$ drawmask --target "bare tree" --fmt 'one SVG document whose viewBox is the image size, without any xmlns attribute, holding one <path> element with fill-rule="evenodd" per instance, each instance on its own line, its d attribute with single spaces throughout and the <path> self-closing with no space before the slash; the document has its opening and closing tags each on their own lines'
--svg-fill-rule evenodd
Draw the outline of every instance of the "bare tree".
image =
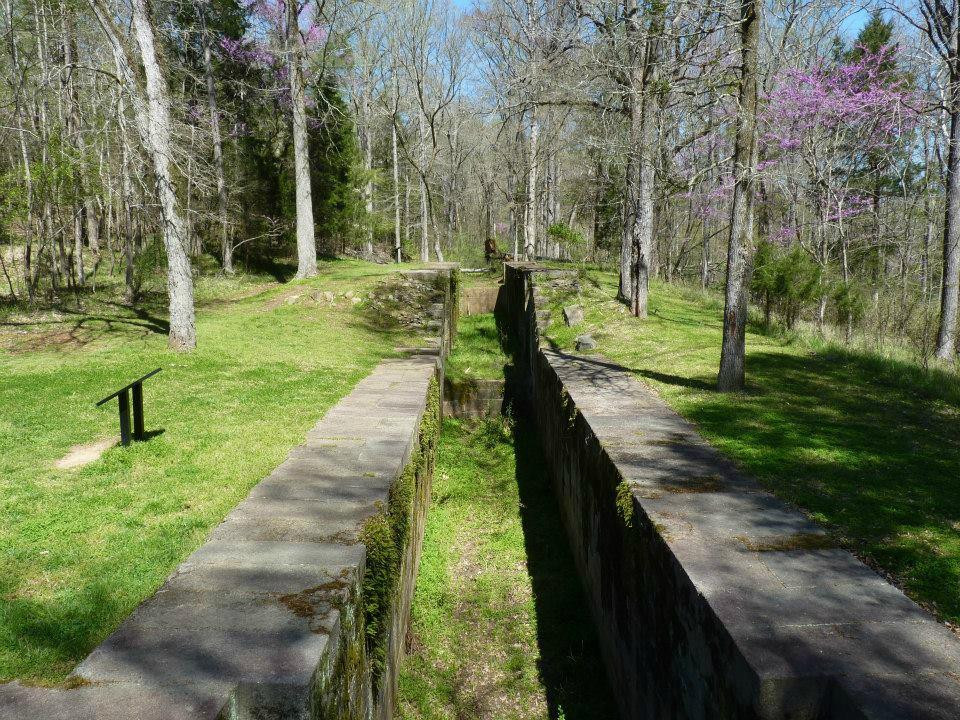
<svg viewBox="0 0 960 720">
<path fill-rule="evenodd" d="M 297 278 L 314 277 L 317 273 L 317 259 L 307 124 L 305 85 L 303 71 L 305 55 L 303 38 L 299 23 L 300 7 L 299 0 L 291 0 L 286 3 L 287 13 L 286 35 L 292 111 L 292 125 L 296 193 Z"/>
<path fill-rule="evenodd" d="M 134 109 L 137 127 L 153 165 L 157 194 L 161 205 L 164 244 L 167 258 L 167 285 L 170 319 L 169 346 L 177 350 L 190 350 L 196 347 L 195 313 L 191 264 L 187 254 L 188 238 L 181 214 L 171 171 L 170 105 L 166 82 L 157 57 L 153 27 L 145 0 L 132 0 L 132 26 L 142 65 L 144 81 L 143 87 L 134 72 L 134 66 L 125 41 L 113 21 L 113 15 L 103 0 L 89 0 L 90 5 L 110 42 L 119 74 L 127 89 Z"/>
<path fill-rule="evenodd" d="M 739 101 L 734 159 L 735 184 L 731 213 L 730 236 L 727 258 L 727 272 L 722 349 L 717 388 L 722 392 L 743 390 L 745 380 L 745 342 L 749 273 L 749 255 L 752 244 L 754 180 L 757 154 L 758 42 L 761 20 L 759 0 L 740 0 L 740 58 Z"/>
</svg>

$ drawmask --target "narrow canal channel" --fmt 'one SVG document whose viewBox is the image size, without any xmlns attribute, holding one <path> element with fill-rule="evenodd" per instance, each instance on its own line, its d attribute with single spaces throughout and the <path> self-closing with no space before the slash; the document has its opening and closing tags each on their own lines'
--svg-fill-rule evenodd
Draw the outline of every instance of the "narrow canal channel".
<svg viewBox="0 0 960 720">
<path fill-rule="evenodd" d="M 613 720 L 615 711 L 592 624 L 536 438 L 523 418 L 509 412 L 481 419 L 445 419 L 438 450 L 431 505 L 428 512 L 422 558 L 407 641 L 407 655 L 401 667 L 396 717 L 406 720 L 542 720 Z M 507 359 L 500 349 L 493 315 L 475 315 L 462 318 L 457 343 L 448 363 L 448 374 L 454 382 L 503 379 Z"/>
</svg>

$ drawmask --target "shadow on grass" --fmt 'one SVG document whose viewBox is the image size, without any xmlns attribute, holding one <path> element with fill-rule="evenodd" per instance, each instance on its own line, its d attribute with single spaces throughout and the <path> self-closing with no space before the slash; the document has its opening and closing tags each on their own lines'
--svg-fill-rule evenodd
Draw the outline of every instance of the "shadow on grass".
<svg viewBox="0 0 960 720">
<path fill-rule="evenodd" d="M 539 673 L 546 692 L 550 718 L 559 718 L 561 709 L 566 720 L 612 720 L 617 717 L 612 693 L 607 680 L 592 619 L 565 535 L 556 500 L 545 470 L 546 465 L 536 437 L 529 428 L 528 421 L 522 418 L 514 426 L 514 442 L 516 454 L 516 479 L 519 489 L 521 520 L 537 618 L 537 636 L 540 655 Z"/>
<path fill-rule="evenodd" d="M 802 354 L 750 351 L 745 360 L 749 391 L 740 394 L 704 393 L 714 380 L 704 376 L 685 378 L 640 367 L 633 368 L 641 377 L 680 388 L 672 393 L 672 404 L 697 425 L 713 444 L 734 458 L 775 493 L 809 512 L 814 518 L 834 529 L 850 549 L 899 579 L 912 596 L 936 608 L 944 620 L 960 621 L 960 451 L 960 377 L 944 371 L 926 371 L 915 365 L 841 348 L 832 348 L 821 352 Z"/>
<path fill-rule="evenodd" d="M 13 637 L 16 644 L 25 649 L 35 658 L 34 665 L 28 663 L 19 667 L 19 678 L 29 681 L 37 677 L 49 678 L 58 674 L 65 677 L 82 658 L 104 639 L 104 629 L 111 629 L 116 626 L 127 609 L 117 595 L 116 588 L 107 582 L 96 580 L 70 593 L 68 597 L 45 600 L 38 600 L 12 595 L 20 584 L 15 578 L 7 578 L 3 585 L 8 591 L 3 610 L 5 630 Z M 0 682 L 16 679 L 0 675 Z"/>
<path fill-rule="evenodd" d="M 267 275 L 276 282 L 281 283 L 285 283 L 291 279 L 296 273 L 297 268 L 294 262 L 287 260 L 278 260 L 274 258 L 262 257 L 258 255 L 253 255 L 243 261 L 243 268 L 249 272 Z"/>
<path fill-rule="evenodd" d="M 702 391 L 711 391 L 716 389 L 716 385 L 705 380 L 694 378 L 687 378 L 670 374 L 647 370 L 637 370 L 636 373 L 642 377 L 662 383 L 679 386 Z"/>
<path fill-rule="evenodd" d="M 12 351 L 26 352 L 51 349 L 62 350 L 80 348 L 105 337 L 133 331 L 145 336 L 153 334 L 166 335 L 169 331 L 169 321 L 162 316 L 164 307 L 151 296 L 146 296 L 136 305 L 104 299 L 91 308 L 60 301 L 46 306 L 36 306 L 33 310 L 52 311 L 61 316 L 50 319 L 9 320 L 0 318 L 0 328 L 25 328 L 29 332 L 14 337 L 14 342 L 9 346 Z"/>
</svg>

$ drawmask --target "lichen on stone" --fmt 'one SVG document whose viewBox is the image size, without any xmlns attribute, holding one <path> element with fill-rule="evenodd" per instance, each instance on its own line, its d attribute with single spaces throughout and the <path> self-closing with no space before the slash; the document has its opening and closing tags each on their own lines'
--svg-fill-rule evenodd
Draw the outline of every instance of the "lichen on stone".
<svg viewBox="0 0 960 720">
<path fill-rule="evenodd" d="M 829 534 L 814 532 L 798 532 L 785 535 L 751 538 L 744 535 L 738 535 L 734 537 L 749 550 L 756 552 L 769 552 L 799 550 L 815 550 L 832 549 L 838 547 L 835 541 Z"/>
</svg>

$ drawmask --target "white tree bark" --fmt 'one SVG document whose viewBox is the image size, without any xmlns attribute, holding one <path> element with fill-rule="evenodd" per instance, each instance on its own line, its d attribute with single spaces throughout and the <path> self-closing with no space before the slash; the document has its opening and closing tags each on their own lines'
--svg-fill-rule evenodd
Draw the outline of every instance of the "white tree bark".
<svg viewBox="0 0 960 720">
<path fill-rule="evenodd" d="M 946 182 L 947 188 L 943 248 L 943 278 L 941 290 L 941 312 L 935 354 L 940 359 L 952 361 L 957 353 L 957 325 L 960 312 L 960 90 L 956 86 L 960 81 L 960 69 L 952 72 L 950 136 L 946 172 Z"/>
<path fill-rule="evenodd" d="M 421 262 L 429 262 L 429 209 L 428 190 L 424 176 L 426 160 L 426 134 L 425 122 L 421 114 L 419 118 L 419 125 L 420 135 L 419 139 L 420 165 L 419 171 L 421 216 L 421 231 L 420 258 Z"/>
<path fill-rule="evenodd" d="M 369 89 L 365 87 L 364 94 L 364 106 L 362 122 L 363 132 L 364 167 L 366 172 L 366 181 L 364 187 L 364 197 L 367 216 L 366 243 L 365 252 L 368 258 L 372 259 L 374 251 L 373 243 L 374 239 L 373 217 L 374 205 L 373 158 L 372 111 L 371 106 L 372 102 L 368 96 Z"/>
<path fill-rule="evenodd" d="M 170 322 L 168 343 L 174 350 L 190 350 L 196 347 L 195 317 L 192 272 L 187 250 L 188 241 L 175 190 L 171 169 L 170 108 L 166 84 L 157 57 L 152 26 L 145 0 L 132 0 L 132 26 L 143 68 L 145 87 L 143 91 L 134 74 L 132 63 L 124 41 L 112 21 L 112 15 L 103 0 L 87 0 L 111 43 L 119 74 L 131 96 L 137 127 L 153 166 L 157 193 L 161 208 L 163 239 L 167 257 L 167 282 Z"/>
<path fill-rule="evenodd" d="M 395 254 L 397 263 L 402 262 L 401 227 L 401 218 L 400 195 L 398 139 L 397 134 L 396 121 L 396 117 L 394 117 L 392 125 L 392 154 L 395 228 L 394 234 Z"/>
<path fill-rule="evenodd" d="M 160 67 L 155 48 L 153 30 L 145 0 L 132 0 L 133 31 L 140 51 L 146 83 L 148 136 L 163 220 L 163 234 L 168 263 L 168 291 L 170 310 L 169 346 L 178 350 L 192 350 L 196 345 L 195 317 L 192 272 L 187 250 L 188 240 L 180 213 L 171 170 L 170 107 L 166 83 Z"/>
<path fill-rule="evenodd" d="M 528 177 L 524 232 L 524 255 L 526 260 L 535 260 L 536 250 L 537 228 L 537 216 L 536 207 L 538 174 L 537 159 L 538 145 L 540 128 L 535 107 L 531 107 L 529 146 L 528 147 Z"/>
</svg>

